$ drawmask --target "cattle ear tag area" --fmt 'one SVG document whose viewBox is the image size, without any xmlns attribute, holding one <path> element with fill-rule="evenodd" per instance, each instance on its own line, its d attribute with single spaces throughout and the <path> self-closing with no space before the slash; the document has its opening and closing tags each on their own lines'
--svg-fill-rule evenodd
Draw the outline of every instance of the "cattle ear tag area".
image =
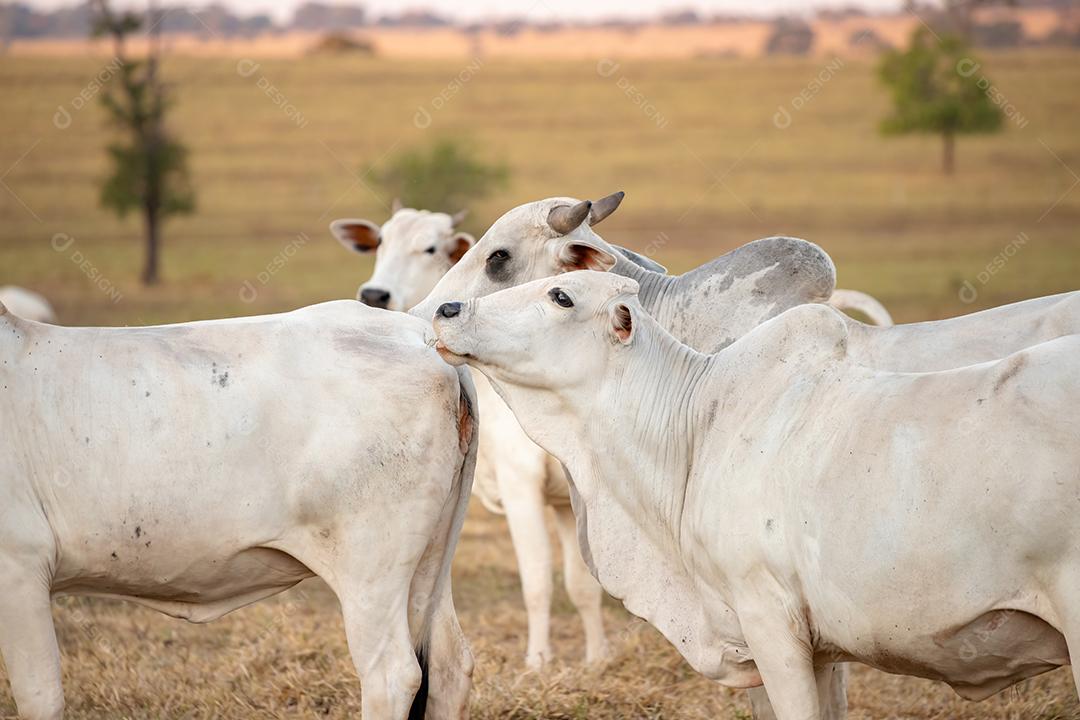
<svg viewBox="0 0 1080 720">
<path fill-rule="evenodd" d="M 619 303 L 613 308 L 612 315 L 612 331 L 615 337 L 623 344 L 627 344 L 631 341 L 633 334 L 633 318 L 630 310 L 625 304 Z"/>
<path fill-rule="evenodd" d="M 376 250 L 380 243 L 380 227 L 366 220 L 354 219 L 340 219 L 332 222 L 330 226 L 331 232 L 340 243 L 353 252 L 366 253 Z"/>
<path fill-rule="evenodd" d="M 450 242 L 449 249 L 449 255 L 451 262 L 455 264 L 461 260 L 464 255 L 476 242 L 474 237 L 468 233 L 460 232 L 454 235 Z"/>
</svg>

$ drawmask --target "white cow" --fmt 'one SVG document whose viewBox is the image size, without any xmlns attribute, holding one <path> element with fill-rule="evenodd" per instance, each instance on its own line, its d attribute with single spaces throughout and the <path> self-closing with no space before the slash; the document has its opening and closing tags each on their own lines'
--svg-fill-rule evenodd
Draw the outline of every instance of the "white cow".
<svg viewBox="0 0 1080 720">
<path fill-rule="evenodd" d="M 0 303 L 7 307 L 10 312 L 24 319 L 46 323 L 56 323 L 56 314 L 49 302 L 41 294 L 16 286 L 9 285 L 0 287 Z"/>
<path fill-rule="evenodd" d="M 416 697 L 413 717 L 459 718 L 465 714 L 473 661 L 456 620 L 451 593 L 450 564 L 470 492 L 476 450 L 474 398 L 470 376 L 447 366 L 424 341 L 431 325 L 401 314 L 376 311 L 352 300 L 326 303 L 279 315 L 137 328 L 63 328 L 26 321 L 0 310 L 0 489 L 0 645 L 19 711 L 26 719 L 54 719 L 62 715 L 61 667 L 50 611 L 50 598 L 74 593 L 126 599 L 192 622 L 206 622 L 318 575 L 340 598 L 349 645 L 362 685 L 363 717 L 405 719 Z"/>
<path fill-rule="evenodd" d="M 356 298 L 370 306 L 405 311 L 423 299 L 437 282 L 466 252 L 475 242 L 474 236 L 454 229 L 465 218 L 465 211 L 454 214 L 404 208 L 395 199 L 392 217 L 381 226 L 364 219 L 337 219 L 329 226 L 335 238 L 350 251 L 362 254 L 375 252 L 375 269 L 372 277 L 359 288 Z"/>
<path fill-rule="evenodd" d="M 849 324 L 832 308 L 805 304 L 769 321 L 715 355 L 703 355 L 677 341 L 643 310 L 635 282 L 609 274 L 582 272 L 532 283 L 465 303 L 444 303 L 434 318 L 440 351 L 449 362 L 467 362 L 487 375 L 530 436 L 567 465 L 585 558 L 605 589 L 659 629 L 698 671 L 734 688 L 764 685 L 780 720 L 819 720 L 830 664 L 857 660 L 882 670 L 945 681 L 965 698 L 979 700 L 1024 679 L 1068 663 L 1080 646 L 1080 336 L 1072 335 L 1031 347 L 1001 360 L 935 373 L 889 373 L 857 364 L 849 354 Z M 1080 690 L 1080 665 L 1072 666 Z"/>
<path fill-rule="evenodd" d="M 591 230 L 597 206 L 606 217 L 622 197 L 620 192 L 592 204 L 567 198 L 555 198 L 521 206 L 504 215 L 484 235 L 470 254 L 441 280 L 428 298 L 411 313 L 430 318 L 441 301 L 482 296 L 500 289 L 574 269 L 603 269 L 638 280 L 641 288 L 640 303 L 667 329 L 683 342 L 700 351 L 715 352 L 771 317 L 797 305 L 835 299 L 835 270 L 829 257 L 815 245 L 791 238 L 769 238 L 751 243 L 679 277 L 669 277 L 628 261 Z M 921 371 L 952 368 L 1001 357 L 1034 344 L 1066 334 L 1080 332 L 1080 293 L 1070 293 L 1023 302 L 946 321 L 877 328 L 843 316 L 851 336 L 850 351 L 855 358 L 883 369 Z M 529 549 L 540 542 L 546 548 L 546 533 L 536 520 L 541 510 L 510 518 L 511 528 L 531 525 Z M 832 718 L 844 717 L 844 674 L 836 673 Z M 751 695 L 757 717 L 771 716 L 763 691 L 752 691 Z M 475 486 L 478 493 L 492 484 L 480 465 Z M 548 556 L 519 548 L 515 539 L 520 564 L 533 555 L 543 560 Z M 506 436 L 518 430 L 505 420 L 498 424 L 498 432 Z M 476 384 L 483 403 L 492 392 L 481 379 Z M 530 573 L 539 579 L 550 574 L 550 564 Z M 553 487 L 557 482 L 531 482 L 532 487 Z M 522 572 L 527 599 L 530 593 L 524 568 Z M 536 622 L 546 641 L 546 624 Z M 530 631 L 530 650 L 536 636 Z M 535 498 L 536 490 L 524 497 Z"/>
</svg>

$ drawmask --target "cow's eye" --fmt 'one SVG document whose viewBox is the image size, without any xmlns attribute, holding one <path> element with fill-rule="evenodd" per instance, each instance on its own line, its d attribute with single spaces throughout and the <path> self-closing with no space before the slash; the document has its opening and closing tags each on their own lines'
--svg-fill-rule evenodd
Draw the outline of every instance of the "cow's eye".
<svg viewBox="0 0 1080 720">
<path fill-rule="evenodd" d="M 551 299 L 558 305 L 564 308 L 570 308 L 574 306 L 572 299 L 563 291 L 559 288 L 553 288 L 548 294 Z"/>
<path fill-rule="evenodd" d="M 424 252 L 427 254 L 431 255 L 435 254 L 436 250 L 436 246 L 432 246 L 428 247 Z"/>
<path fill-rule="evenodd" d="M 507 282 L 511 273 L 510 260 L 510 253 L 504 249 L 500 249 L 491 253 L 486 260 L 486 272 L 489 278 L 496 282 Z"/>
</svg>

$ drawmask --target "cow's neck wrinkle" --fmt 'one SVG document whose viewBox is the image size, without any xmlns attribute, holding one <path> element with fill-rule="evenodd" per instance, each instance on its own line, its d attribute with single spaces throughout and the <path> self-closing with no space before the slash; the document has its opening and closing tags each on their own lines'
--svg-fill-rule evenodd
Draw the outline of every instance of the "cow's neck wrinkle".
<svg viewBox="0 0 1080 720">
<path fill-rule="evenodd" d="M 600 473 L 593 484 L 599 493 L 611 496 L 636 516 L 656 518 L 659 522 L 649 532 L 658 532 L 677 544 L 680 534 L 683 506 L 694 449 L 698 388 L 709 370 L 710 359 L 677 341 L 651 317 L 638 312 L 633 319 L 636 325 L 632 346 L 619 353 L 601 386 L 597 404 L 590 415 L 586 429 L 588 447 L 594 450 L 590 464 L 580 469 L 585 473 L 594 468 Z"/>
<path fill-rule="evenodd" d="M 665 327 L 669 326 L 666 308 L 666 299 L 669 295 L 668 289 L 677 281 L 677 277 L 651 271 L 633 262 L 617 253 L 616 263 L 611 272 L 635 280 L 639 286 L 638 297 L 639 301 L 647 312 Z"/>
</svg>

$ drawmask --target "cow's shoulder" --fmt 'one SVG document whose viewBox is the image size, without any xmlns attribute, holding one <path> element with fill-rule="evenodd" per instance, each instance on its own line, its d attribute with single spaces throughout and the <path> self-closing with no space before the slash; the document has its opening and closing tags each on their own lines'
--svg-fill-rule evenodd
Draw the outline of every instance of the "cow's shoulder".
<svg viewBox="0 0 1080 720">
<path fill-rule="evenodd" d="M 796 306 L 765 322 L 720 353 L 727 356 L 727 362 L 736 364 L 748 370 L 752 368 L 774 369 L 789 373 L 812 372 L 815 368 L 847 359 L 848 343 L 848 325 L 841 313 L 826 305 L 813 303 Z"/>
</svg>

